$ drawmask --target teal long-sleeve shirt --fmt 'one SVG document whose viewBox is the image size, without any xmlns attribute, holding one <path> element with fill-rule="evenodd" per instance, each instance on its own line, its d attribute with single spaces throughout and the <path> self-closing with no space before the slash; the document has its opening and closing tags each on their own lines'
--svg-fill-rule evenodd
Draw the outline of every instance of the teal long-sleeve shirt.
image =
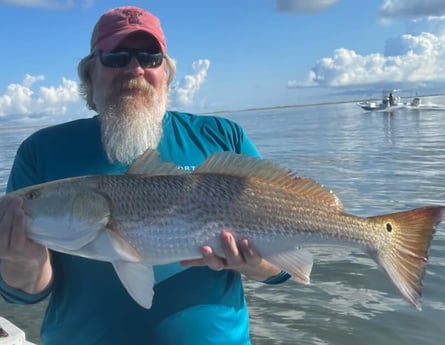
<svg viewBox="0 0 445 345">
<path fill-rule="evenodd" d="M 250 344 L 249 338 L 248 315 L 240 273 L 226 270 L 216 272 L 204 267 L 186 269 L 176 264 L 156 266 L 153 307 L 148 310 L 141 307 L 132 300 L 117 277 L 111 264 L 55 252 L 51 252 L 53 271 L 53 281 L 49 289 L 37 295 L 32 295 L 10 288 L 0 278 L 0 293 L 9 302 L 26 304 L 38 302 L 49 295 L 50 299 L 42 325 L 41 338 L 44 345 L 72 345 L 155 344 L 159 345 L 180 344 Z M 128 166 L 109 164 L 102 146 L 98 116 L 92 118 L 78 120 L 39 130 L 24 141 L 18 150 L 8 183 L 7 191 L 11 191 L 30 185 L 67 177 L 94 174 L 124 173 Z M 259 153 L 242 128 L 234 122 L 220 117 L 195 115 L 177 112 L 166 112 L 163 122 L 164 133 L 158 149 L 163 160 L 174 162 L 182 169 L 191 171 L 213 153 L 220 151 L 231 151 L 259 157 Z M 285 280 L 289 276 L 283 275 L 279 280 Z"/>
</svg>

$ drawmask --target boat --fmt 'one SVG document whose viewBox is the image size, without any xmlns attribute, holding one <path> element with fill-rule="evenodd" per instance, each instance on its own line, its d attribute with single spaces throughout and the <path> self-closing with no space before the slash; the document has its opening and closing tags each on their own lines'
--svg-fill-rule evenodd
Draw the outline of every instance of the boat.
<svg viewBox="0 0 445 345">
<path fill-rule="evenodd" d="M 16 345 L 20 344 L 27 345 L 37 345 L 26 340 L 25 332 L 8 320 L 0 316 L 0 345 Z"/>
<path fill-rule="evenodd" d="M 405 108 L 415 110 L 432 110 L 445 111 L 445 106 L 443 105 L 434 104 L 430 103 L 422 103 L 421 98 L 417 96 L 413 98 L 411 102 L 405 104 Z"/>
<path fill-rule="evenodd" d="M 366 111 L 372 111 L 391 112 L 400 109 L 417 110 L 421 111 L 426 110 L 430 110 L 445 111 L 445 105 L 441 105 L 430 103 L 424 103 L 419 96 L 416 95 L 411 101 L 406 102 L 402 102 L 401 97 L 393 95 L 396 90 L 391 91 L 387 91 L 382 93 L 382 99 L 379 101 L 376 100 L 359 102 L 356 104 Z"/>
<path fill-rule="evenodd" d="M 391 111 L 402 108 L 406 105 L 400 100 L 402 99 L 398 96 L 395 96 L 394 93 L 396 91 L 384 91 L 382 94 L 382 99 L 379 101 L 367 101 L 359 102 L 356 104 L 366 111 Z"/>
</svg>

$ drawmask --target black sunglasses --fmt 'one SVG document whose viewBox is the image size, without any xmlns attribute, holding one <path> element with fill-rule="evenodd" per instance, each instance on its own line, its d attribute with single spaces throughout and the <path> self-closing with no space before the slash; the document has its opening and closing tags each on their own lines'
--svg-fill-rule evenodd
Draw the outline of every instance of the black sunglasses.
<svg viewBox="0 0 445 345">
<path fill-rule="evenodd" d="M 136 58 L 142 68 L 155 68 L 159 67 L 162 63 L 164 56 L 163 52 L 155 53 L 151 53 L 144 49 L 134 49 L 126 48 L 124 49 L 120 49 L 116 51 L 111 52 L 107 52 L 99 50 L 95 51 L 91 56 L 99 56 L 102 65 L 107 67 L 116 68 L 121 68 L 127 66 L 130 62 L 132 57 Z"/>
</svg>

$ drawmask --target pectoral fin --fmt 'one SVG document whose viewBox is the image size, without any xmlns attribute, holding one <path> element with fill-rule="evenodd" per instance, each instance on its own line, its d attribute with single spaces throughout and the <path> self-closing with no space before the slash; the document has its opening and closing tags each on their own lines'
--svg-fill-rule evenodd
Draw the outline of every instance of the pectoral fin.
<svg viewBox="0 0 445 345">
<path fill-rule="evenodd" d="M 279 253 L 269 254 L 267 249 L 262 255 L 266 260 L 270 262 L 279 267 L 290 274 L 298 282 L 306 285 L 310 283 L 310 274 L 312 269 L 313 263 L 313 258 L 311 253 L 304 249 L 291 248 L 285 251 L 281 250 Z"/>
<path fill-rule="evenodd" d="M 108 229 L 104 229 L 95 240 L 76 251 L 76 255 L 103 261 L 111 262 L 121 282 L 132 298 L 140 305 L 148 309 L 152 306 L 154 278 L 153 270 L 151 266 L 145 266 L 141 261 L 141 256 L 126 240 L 116 233 Z"/>
<path fill-rule="evenodd" d="M 72 253 L 76 255 L 97 260 L 112 262 L 123 260 L 133 262 L 137 262 L 141 261 L 141 256 L 128 242 L 116 233 L 104 228 L 94 240 L 81 248 Z"/>
<path fill-rule="evenodd" d="M 140 261 L 143 259 L 142 258 L 137 250 L 133 247 L 132 247 L 130 243 L 118 234 L 117 233 L 110 230 L 107 230 L 106 232 L 111 240 L 111 242 L 113 246 L 116 251 L 122 258 L 123 259 L 127 261 Z"/>
<path fill-rule="evenodd" d="M 141 306 L 147 309 L 151 309 L 154 293 L 153 289 L 154 281 L 153 267 L 149 266 L 146 266 L 138 262 L 132 262 L 118 261 L 113 263 L 114 268 L 120 280 L 131 297 Z"/>
</svg>

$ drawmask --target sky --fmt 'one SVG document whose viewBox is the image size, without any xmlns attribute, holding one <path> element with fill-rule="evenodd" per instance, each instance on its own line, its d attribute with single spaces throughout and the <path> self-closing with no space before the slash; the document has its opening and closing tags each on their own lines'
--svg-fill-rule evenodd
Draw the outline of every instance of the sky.
<svg viewBox="0 0 445 345">
<path fill-rule="evenodd" d="M 159 17 L 167 40 L 168 54 L 177 61 L 177 71 L 170 93 L 170 109 L 199 113 L 374 98 L 378 98 L 382 90 L 397 89 L 407 95 L 445 93 L 445 0 L 162 0 L 129 1 L 104 0 L 0 0 L 2 51 L 0 55 L 0 126 L 9 121 L 31 122 L 38 120 L 56 122 L 93 115 L 78 93 L 77 63 L 88 54 L 92 28 L 102 13 L 111 8 L 126 5 L 143 7 Z"/>
</svg>

